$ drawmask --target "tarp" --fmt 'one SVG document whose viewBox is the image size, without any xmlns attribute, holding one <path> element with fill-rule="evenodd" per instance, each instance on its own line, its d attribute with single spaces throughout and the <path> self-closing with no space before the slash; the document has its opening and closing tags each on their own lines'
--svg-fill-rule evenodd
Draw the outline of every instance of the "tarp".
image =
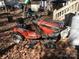
<svg viewBox="0 0 79 59">
<path fill-rule="evenodd" d="M 29 0 L 24 0 L 24 3 L 27 4 L 31 1 Z"/>
<path fill-rule="evenodd" d="M 16 0 L 9 0 L 11 1 L 8 0 L 4 3 L 6 3 L 6 6 L 8 6 L 17 8 L 21 8 L 22 7 L 20 3 Z"/>
<path fill-rule="evenodd" d="M 12 7 L 18 3 L 18 2 L 14 0 L 10 0 L 9 2 L 9 0 L 5 2 L 7 6 L 8 5 Z"/>
</svg>

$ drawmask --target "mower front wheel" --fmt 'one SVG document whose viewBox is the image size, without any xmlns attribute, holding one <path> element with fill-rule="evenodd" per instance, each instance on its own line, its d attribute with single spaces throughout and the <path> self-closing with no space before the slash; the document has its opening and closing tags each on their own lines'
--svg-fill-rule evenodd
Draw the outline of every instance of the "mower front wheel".
<svg viewBox="0 0 79 59">
<path fill-rule="evenodd" d="M 17 33 L 13 33 L 13 41 L 16 43 L 20 43 L 18 42 L 23 41 L 23 36 L 21 34 Z"/>
</svg>

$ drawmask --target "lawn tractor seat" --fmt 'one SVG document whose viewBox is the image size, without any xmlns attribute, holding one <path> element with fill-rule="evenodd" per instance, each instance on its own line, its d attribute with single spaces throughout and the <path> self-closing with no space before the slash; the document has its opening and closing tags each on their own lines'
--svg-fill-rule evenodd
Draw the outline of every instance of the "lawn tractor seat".
<svg viewBox="0 0 79 59">
<path fill-rule="evenodd" d="M 26 24 L 25 22 L 24 24 L 24 18 L 18 18 L 17 21 L 17 27 L 25 29 L 29 29 L 30 31 L 31 27 L 31 26 Z"/>
</svg>

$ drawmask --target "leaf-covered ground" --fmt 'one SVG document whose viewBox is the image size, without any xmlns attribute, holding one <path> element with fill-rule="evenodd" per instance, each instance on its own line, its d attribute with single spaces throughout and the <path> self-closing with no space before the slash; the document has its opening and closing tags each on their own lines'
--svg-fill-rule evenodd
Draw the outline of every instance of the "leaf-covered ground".
<svg viewBox="0 0 79 59">
<path fill-rule="evenodd" d="M 43 46 L 38 44 L 39 45 L 34 46 L 33 50 L 32 48 L 26 48 L 29 46 L 26 45 L 26 41 L 21 42 L 18 44 L 14 44 L 12 40 L 11 33 L 12 33 L 11 29 L 14 25 L 15 27 L 15 22 L 7 23 L 9 22 L 5 23 L 1 25 L 0 26 L 0 59 L 76 59 L 76 50 L 74 48 L 70 47 L 69 46 L 64 49 L 60 48 L 60 47 L 56 49 L 48 49 Z M 4 18 L 2 18 L 4 19 L 0 18 L 0 24 L 2 22 L 6 22 L 4 21 L 8 19 Z M 15 17 L 14 19 L 16 19 Z M 5 48 L 7 49 L 4 49 Z"/>
</svg>

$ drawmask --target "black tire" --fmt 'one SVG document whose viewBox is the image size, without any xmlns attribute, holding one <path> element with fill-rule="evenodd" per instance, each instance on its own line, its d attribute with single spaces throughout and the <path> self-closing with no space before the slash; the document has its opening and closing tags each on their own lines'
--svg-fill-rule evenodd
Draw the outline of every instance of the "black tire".
<svg viewBox="0 0 79 59">
<path fill-rule="evenodd" d="M 13 33 L 12 38 L 13 36 L 13 41 L 16 43 L 20 43 L 18 42 L 23 41 L 23 39 L 24 39 L 22 35 L 18 33 Z"/>
</svg>

